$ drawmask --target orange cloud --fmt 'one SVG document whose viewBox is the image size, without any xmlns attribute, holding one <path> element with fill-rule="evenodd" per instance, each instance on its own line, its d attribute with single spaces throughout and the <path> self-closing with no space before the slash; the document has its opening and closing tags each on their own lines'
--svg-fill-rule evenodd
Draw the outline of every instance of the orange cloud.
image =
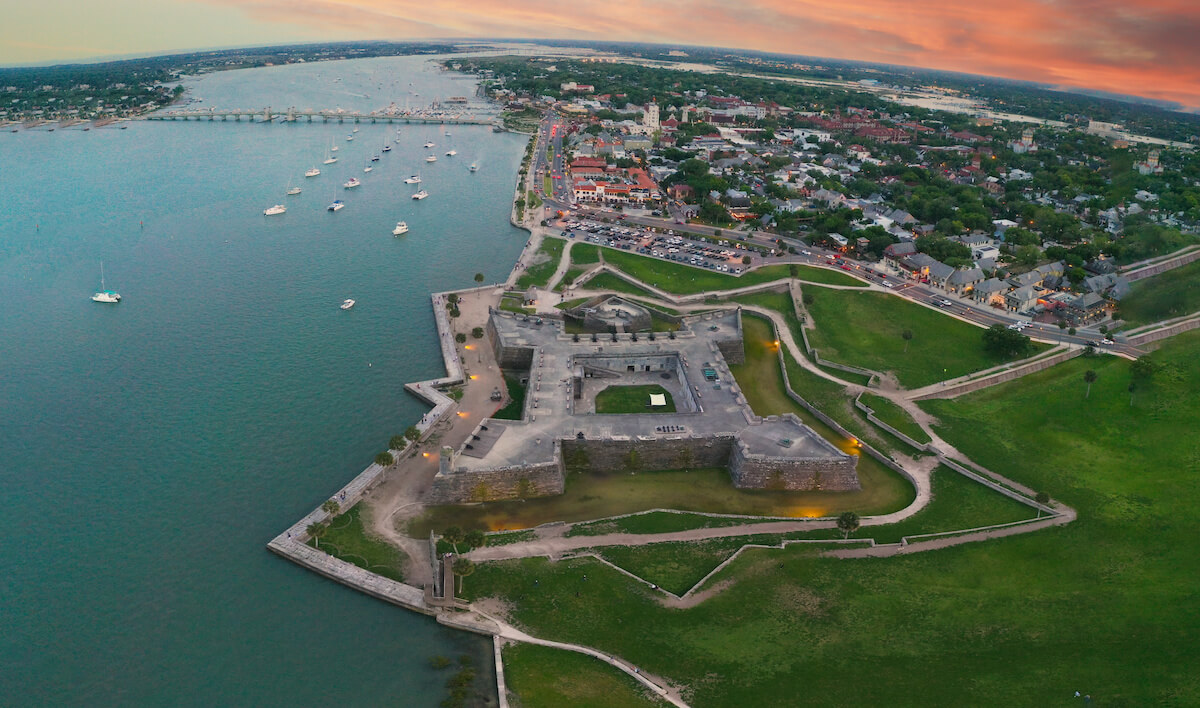
<svg viewBox="0 0 1200 708">
<path fill-rule="evenodd" d="M 571 4 L 540 0 L 206 0 L 239 8 L 260 22 L 322 28 L 337 38 L 528 37 L 652 42 L 729 47 L 907 65 L 1013 78 L 1169 100 L 1191 107 L 1200 107 L 1200 5 L 1190 0 L 1009 0 L 1002 3 L 973 3 L 960 0 L 901 1 L 893 0 L 746 0 L 735 4 L 720 0 L 628 0 L 618 3 Z"/>
</svg>

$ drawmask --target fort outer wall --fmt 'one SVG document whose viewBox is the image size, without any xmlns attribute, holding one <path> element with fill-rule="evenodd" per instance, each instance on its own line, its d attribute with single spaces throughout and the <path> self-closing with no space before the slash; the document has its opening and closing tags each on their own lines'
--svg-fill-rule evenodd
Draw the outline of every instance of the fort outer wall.
<svg viewBox="0 0 1200 708">
<path fill-rule="evenodd" d="M 562 461 L 561 443 L 556 441 L 554 445 L 554 457 L 552 461 L 538 464 L 520 464 L 497 468 L 454 471 L 450 469 L 454 455 L 452 449 L 444 448 L 442 452 L 441 467 L 426 498 L 429 504 L 448 504 L 547 497 L 561 495 L 565 489 L 565 473 Z"/>
<path fill-rule="evenodd" d="M 734 486 L 738 488 L 798 491 L 853 491 L 861 488 L 856 471 L 856 460 L 852 455 L 839 458 L 793 458 L 750 454 L 743 443 L 737 442 L 733 447 L 729 468 Z"/>
<path fill-rule="evenodd" d="M 646 439 L 612 438 L 567 439 L 562 441 L 562 453 L 567 464 L 598 473 L 639 470 L 660 470 L 728 467 L 735 436 L 731 434 L 709 437 L 691 437 Z"/>
</svg>

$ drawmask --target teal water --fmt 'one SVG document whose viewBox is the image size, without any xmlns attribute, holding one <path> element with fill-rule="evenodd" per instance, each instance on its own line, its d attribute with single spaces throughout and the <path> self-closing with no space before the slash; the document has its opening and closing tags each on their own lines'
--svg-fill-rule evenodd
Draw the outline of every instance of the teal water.
<svg viewBox="0 0 1200 708">
<path fill-rule="evenodd" d="M 140 122 L 127 128 L 0 133 L 0 333 L 0 488 L 4 493 L 5 541 L 0 547 L 0 705 L 437 705 L 448 675 L 428 668 L 431 655 L 490 651 L 490 643 L 353 592 L 269 554 L 264 543 L 357 474 L 393 433 L 401 431 L 426 409 L 402 391 L 404 382 L 442 374 L 428 295 L 432 291 L 469 285 L 475 272 L 503 279 L 526 239 L 506 221 L 524 138 L 459 125 L 447 139 L 436 126 L 400 126 L 400 142 L 366 175 L 361 169 L 396 127 L 362 124 L 354 142 L 344 141 L 352 125 Z M 362 108 L 388 104 L 378 86 L 407 90 L 409 80 L 446 96 L 470 93 L 474 85 L 431 69 L 425 58 L 409 57 L 221 73 L 190 83 L 205 105 L 248 107 L 241 97 L 268 96 L 275 104 L 322 107 L 329 72 L 344 76 L 339 90 L 372 96 Z M 120 305 L 92 303 L 102 263 Z M 420 170 L 431 198 L 414 203 L 402 178 Z M 332 138 L 341 147 L 336 165 L 319 165 Z M 425 140 L 437 142 L 438 163 L 425 165 Z M 336 215 L 323 209 L 335 195 L 349 205 Z M 287 214 L 264 218 L 264 207 L 287 203 Z M 401 239 L 389 233 L 399 218 L 412 227 Z M 347 193 L 339 184 L 354 174 L 364 185 Z M 306 181 L 301 173 L 316 162 L 324 174 Z M 352 311 L 337 309 L 347 296 L 359 301 Z M 305 191 L 284 197 L 289 180 Z"/>
</svg>

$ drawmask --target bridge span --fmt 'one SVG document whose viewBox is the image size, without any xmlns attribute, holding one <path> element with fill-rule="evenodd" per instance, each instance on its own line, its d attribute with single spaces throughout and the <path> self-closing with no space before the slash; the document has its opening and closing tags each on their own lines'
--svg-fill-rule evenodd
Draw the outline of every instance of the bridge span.
<svg viewBox="0 0 1200 708">
<path fill-rule="evenodd" d="M 283 111 L 273 111 L 271 107 L 256 110 L 236 109 L 187 109 L 154 113 L 139 118 L 143 120 L 162 121 L 240 121 L 245 120 L 261 123 L 281 123 L 321 121 L 327 123 L 425 123 L 503 126 L 499 117 L 455 112 L 390 113 L 386 112 L 353 112 L 337 110 L 299 110 L 291 107 Z"/>
</svg>

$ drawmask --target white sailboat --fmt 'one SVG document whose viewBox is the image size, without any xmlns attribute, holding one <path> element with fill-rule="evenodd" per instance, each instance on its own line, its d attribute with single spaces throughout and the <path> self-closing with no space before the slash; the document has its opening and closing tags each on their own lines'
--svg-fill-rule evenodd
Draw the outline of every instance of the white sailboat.
<svg viewBox="0 0 1200 708">
<path fill-rule="evenodd" d="M 469 168 L 470 172 L 474 173 L 478 171 L 478 166 L 476 163 L 472 163 Z"/>
<path fill-rule="evenodd" d="M 325 165 L 336 163 L 338 158 L 332 155 L 332 151 L 337 150 L 337 147 L 331 144 L 330 150 L 327 151 L 326 159 L 324 160 L 323 164 L 327 164 Z"/>
<path fill-rule="evenodd" d="M 355 304 L 356 301 L 352 299 L 347 299 L 340 305 L 340 309 L 345 310 L 351 309 Z"/>
<path fill-rule="evenodd" d="M 445 153 L 447 157 L 448 156 L 452 157 L 457 155 L 457 151 L 455 149 L 451 149 Z"/>
<path fill-rule="evenodd" d="M 432 163 L 437 161 L 437 160 L 436 156 L 432 155 L 430 155 L 425 158 L 426 163 Z"/>
<path fill-rule="evenodd" d="M 103 262 L 101 262 L 101 291 L 94 293 L 91 299 L 96 302 L 105 303 L 119 303 L 121 299 L 120 294 L 110 290 L 105 289 L 105 279 L 104 275 Z"/>
<path fill-rule="evenodd" d="M 412 195 L 412 199 L 417 200 L 423 200 L 429 196 L 428 192 L 423 189 Z"/>
<path fill-rule="evenodd" d="M 361 181 L 354 177 L 350 177 L 343 185 L 344 189 L 349 189 L 360 186 Z"/>
</svg>

